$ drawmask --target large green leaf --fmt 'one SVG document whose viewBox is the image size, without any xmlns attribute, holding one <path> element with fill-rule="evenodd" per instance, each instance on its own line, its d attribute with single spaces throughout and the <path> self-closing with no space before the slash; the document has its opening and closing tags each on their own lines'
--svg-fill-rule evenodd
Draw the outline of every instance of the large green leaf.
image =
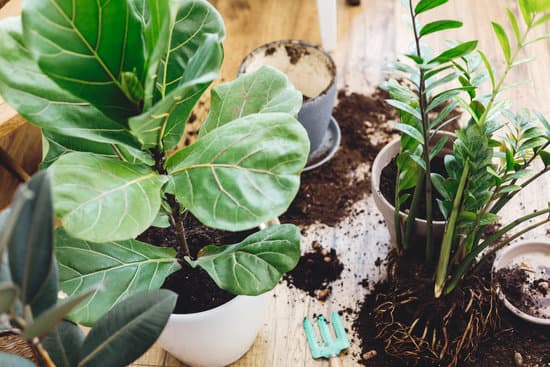
<svg viewBox="0 0 550 367">
<path fill-rule="evenodd" d="M 35 367 L 34 363 L 27 359 L 14 354 L 7 354 L 9 353 L 0 352 L 0 365 L 3 367 Z"/>
<path fill-rule="evenodd" d="M 214 228 L 237 231 L 252 228 L 283 213 L 287 209 L 298 190 L 300 179 L 299 175 L 306 162 L 309 149 L 309 141 L 305 130 L 292 116 L 282 113 L 263 113 L 250 115 L 227 124 L 203 136 L 194 144 L 176 153 L 167 160 L 167 169 L 173 177 L 174 187 L 169 188 L 176 193 L 178 201 L 203 223 Z"/>
<path fill-rule="evenodd" d="M 106 286 L 99 290 L 84 304 L 75 309 L 71 316 L 71 320 L 84 325 L 91 325 L 95 322 L 118 302 L 133 293 L 144 290 L 159 288 L 163 283 L 166 277 L 180 268 L 175 256 L 176 252 L 172 249 L 154 246 L 134 240 L 118 242 L 98 243 L 87 242 L 69 237 L 62 228 L 56 230 L 56 245 L 55 249 L 59 264 L 61 289 L 69 295 L 77 294 L 97 283 L 103 282 Z"/>
<path fill-rule="evenodd" d="M 40 290 L 36 295 L 30 305 L 32 312 L 34 318 L 38 317 L 46 311 L 57 303 L 58 297 L 58 286 L 59 282 L 57 261 L 53 257 L 51 269 Z"/>
<path fill-rule="evenodd" d="M 144 165 L 132 164 L 118 160 L 86 153 L 70 153 L 59 158 L 50 168 L 53 172 L 53 187 L 56 215 L 60 217 L 66 230 L 75 237 L 97 242 L 123 240 L 134 238 L 148 228 L 157 216 L 160 208 L 162 187 L 167 178 L 156 173 L 150 168 Z"/>
<path fill-rule="evenodd" d="M 149 349 L 161 334 L 176 303 L 177 294 L 166 290 L 157 290 L 139 293 L 128 298 L 113 308 L 108 314 L 101 318 L 87 336 L 81 350 L 81 356 L 78 367 L 126 366 L 138 358 Z"/>
<path fill-rule="evenodd" d="M 0 93 L 8 103 L 30 122 L 50 131 L 67 136 L 108 143 L 123 144 L 137 147 L 137 143 L 123 124 L 114 121 L 84 100 L 73 95 L 60 87 L 43 73 L 38 66 L 23 41 L 20 18 L 10 18 L 0 22 Z"/>
<path fill-rule="evenodd" d="M 275 287 L 283 274 L 293 269 L 298 263 L 300 256 L 300 233 L 297 227 L 289 224 L 272 226 L 262 231 L 252 234 L 239 244 L 220 246 L 211 245 L 200 250 L 199 257 L 194 261 L 186 259 L 194 267 L 199 266 L 206 270 L 219 287 L 234 294 L 259 295 Z"/>
<path fill-rule="evenodd" d="M 25 186 L 22 190 L 27 190 L 32 193 L 31 197 L 19 196 L 17 200 L 23 200 L 23 204 L 17 216 L 17 221 L 15 225 L 7 236 L 9 265 L 13 282 L 19 287 L 21 302 L 26 305 L 32 303 L 44 284 L 50 272 L 52 263 L 53 241 L 53 216 L 50 180 L 48 173 L 43 171 L 35 175 Z"/>
<path fill-rule="evenodd" d="M 211 93 L 211 108 L 207 118 L 201 127 L 200 136 L 204 135 L 216 128 L 239 118 L 256 113 L 281 112 L 287 113 L 296 117 L 302 105 L 302 95 L 290 82 L 285 74 L 269 66 L 263 66 L 259 70 L 239 76 L 237 80 L 214 87 Z"/>
<path fill-rule="evenodd" d="M 173 90 L 164 98 L 146 112 L 129 120 L 129 126 L 145 149 L 160 146 L 166 151 L 175 147 L 180 140 L 185 129 L 186 122 L 195 104 L 210 84 L 217 78 L 219 69 L 223 58 L 223 50 L 219 38 L 215 35 L 205 35 L 203 44 L 196 52 Z"/>
<path fill-rule="evenodd" d="M 41 69 L 58 84 L 75 95 L 89 102 L 109 116 L 118 121 L 122 121 L 139 111 L 138 106 L 130 101 L 122 85 L 122 73 L 133 72 L 138 80 L 143 81 L 144 49 L 141 33 L 141 24 L 126 0 L 77 1 L 71 0 L 25 0 L 23 4 L 22 16 L 25 41 L 37 59 Z"/>
<path fill-rule="evenodd" d="M 68 321 L 62 321 L 55 330 L 42 340 L 42 344 L 55 364 L 56 367 L 74 367 L 78 364 L 80 353 L 80 349 L 84 339 L 84 335 L 80 327 Z"/>
</svg>

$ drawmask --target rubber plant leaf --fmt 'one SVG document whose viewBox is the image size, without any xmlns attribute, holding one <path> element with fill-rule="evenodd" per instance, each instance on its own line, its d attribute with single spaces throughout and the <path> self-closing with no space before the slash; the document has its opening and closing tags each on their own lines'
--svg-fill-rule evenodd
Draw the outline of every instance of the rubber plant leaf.
<svg viewBox="0 0 550 367">
<path fill-rule="evenodd" d="M 198 258 L 194 261 L 186 258 L 187 262 L 194 267 L 198 266 L 206 270 L 219 287 L 234 294 L 253 295 L 259 295 L 275 287 L 283 274 L 293 269 L 297 264 L 300 257 L 300 234 L 298 228 L 293 225 L 286 224 L 272 226 L 251 235 L 239 244 L 219 246 L 212 245 L 204 248 L 200 251 Z"/>
<path fill-rule="evenodd" d="M 167 290 L 143 291 L 130 297 L 118 304 L 106 315 L 99 320 L 86 337 L 82 346 L 78 367 L 104 367 L 107 360 L 111 366 L 124 366 L 128 365 L 145 353 L 154 343 L 160 335 L 166 324 L 175 306 L 177 298 L 176 294 Z"/>
<path fill-rule="evenodd" d="M 57 261 L 54 257 L 52 260 L 52 265 L 50 271 L 41 288 L 30 304 L 33 316 L 35 318 L 39 316 L 52 307 L 57 303 L 58 299 L 58 287 L 59 281 Z"/>
<path fill-rule="evenodd" d="M 57 326 L 55 330 L 48 334 L 41 342 L 43 347 L 45 348 L 56 367 L 72 367 L 77 366 L 80 354 L 80 349 L 84 340 L 84 334 L 79 326 L 64 320 Z"/>
<path fill-rule="evenodd" d="M 96 243 L 88 242 L 71 238 L 63 228 L 57 228 L 56 233 L 56 246 L 55 250 L 59 265 L 60 273 L 60 287 L 66 294 L 71 295 L 79 294 L 92 285 L 103 282 L 106 286 L 97 290 L 89 301 L 76 308 L 68 317 L 74 322 L 88 326 L 92 325 L 118 302 L 138 291 L 160 288 L 167 276 L 181 268 L 175 257 L 176 253 L 173 249 L 150 245 L 136 240 L 132 240 L 116 242 Z"/>
<path fill-rule="evenodd" d="M 73 95 L 59 86 L 41 71 L 33 56 L 23 40 L 21 22 L 19 17 L 5 19 L 0 22 L 0 93 L 6 101 L 25 119 L 42 128 L 69 137 L 73 137 L 111 144 L 122 144 L 133 147 L 138 147 L 137 143 L 124 125 L 109 118 L 89 103 L 82 99 Z"/>
<path fill-rule="evenodd" d="M 51 0 L 28 0 L 23 2 L 22 22 L 25 43 L 33 54 L 43 72 L 64 89 L 95 106 L 108 116 L 119 122 L 125 122 L 128 117 L 139 112 L 138 105 L 132 101 L 122 83 L 122 73 L 133 73 L 139 81 L 143 81 L 144 71 L 144 48 L 141 31 L 141 23 L 127 0 L 95 1 Z"/>
<path fill-rule="evenodd" d="M 286 113 L 265 113 L 250 115 L 227 124 L 198 139 L 194 144 L 172 155 L 167 161 L 167 170 L 173 177 L 173 190 L 179 202 L 204 224 L 214 228 L 237 231 L 253 228 L 283 213 L 289 206 L 299 187 L 299 175 L 306 162 L 309 149 L 309 141 L 306 132 L 296 119 Z"/>
<path fill-rule="evenodd" d="M 148 166 L 127 163 L 119 160 L 86 153 L 75 152 L 67 154 L 58 159 L 51 167 L 53 174 L 53 191 L 56 214 L 61 220 L 66 230 L 74 237 L 96 242 L 118 241 L 134 238 L 148 228 L 155 219 L 159 211 L 161 202 L 161 189 L 167 178 L 156 173 Z"/>
<path fill-rule="evenodd" d="M 35 367 L 35 364 L 31 361 L 27 359 L 14 354 L 4 353 L 5 352 L 0 352 L 0 365 L 3 367 Z"/>
<path fill-rule="evenodd" d="M 256 71 L 241 75 L 234 81 L 222 84 L 213 88 L 211 94 L 211 108 L 207 118 L 202 125 L 200 131 L 200 137 L 229 122 L 248 115 L 258 113 L 281 112 L 287 113 L 296 117 L 302 105 L 302 95 L 290 82 L 285 74 L 269 66 L 263 66 Z"/>
<path fill-rule="evenodd" d="M 150 109 L 143 114 L 133 117 L 129 121 L 130 128 L 145 149 L 160 146 L 166 151 L 175 147 L 180 140 L 185 129 L 186 122 L 198 100 L 211 83 L 216 79 L 223 59 L 223 49 L 219 39 L 216 35 L 206 34 L 202 45 L 195 52 L 181 78 L 174 82 L 177 86 L 167 95 Z"/>
<path fill-rule="evenodd" d="M 23 200 L 23 204 L 17 216 L 17 222 L 8 235 L 8 256 L 11 272 L 12 281 L 20 290 L 20 300 L 24 305 L 32 303 L 40 291 L 49 275 L 52 264 L 53 242 L 53 213 L 50 180 L 48 172 L 43 171 L 34 175 L 22 190 L 27 190 L 32 193 L 30 197 L 22 196 L 19 200 Z"/>
</svg>

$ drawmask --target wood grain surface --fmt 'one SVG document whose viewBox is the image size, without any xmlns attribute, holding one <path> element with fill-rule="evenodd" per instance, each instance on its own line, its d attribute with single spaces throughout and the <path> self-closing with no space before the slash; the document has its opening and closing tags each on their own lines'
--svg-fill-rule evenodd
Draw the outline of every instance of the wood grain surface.
<svg viewBox="0 0 550 367">
<path fill-rule="evenodd" d="M 364 210 L 363 214 L 344 220 L 334 228 L 321 225 L 314 225 L 304 229 L 303 250 L 307 250 L 314 239 L 325 246 L 335 248 L 345 266 L 342 279 L 334 284 L 333 295 L 323 303 L 281 283 L 274 291 L 268 317 L 253 347 L 234 367 L 328 367 L 328 362 L 311 360 L 301 327 L 303 318 L 318 313 L 329 314 L 333 310 L 342 310 L 349 307 L 356 311 L 367 290 L 358 283 L 365 278 L 375 281 L 384 277 L 384 269 L 375 265 L 376 258 L 383 258 L 388 250 L 389 236 L 371 197 L 367 196 L 356 204 L 356 209 Z M 412 38 L 402 18 L 406 13 L 398 0 L 363 0 L 360 7 L 349 7 L 344 0 L 338 0 L 338 49 L 333 53 L 338 69 L 339 87 L 362 93 L 371 93 L 384 78 L 388 63 L 407 50 Z M 222 72 L 222 80 L 233 80 L 242 59 L 257 46 L 274 40 L 294 38 L 319 43 L 320 38 L 317 21 L 316 0 L 212 0 L 226 21 L 225 63 Z M 463 29 L 447 32 L 445 38 L 432 37 L 434 46 L 441 45 L 447 39 L 479 39 L 481 47 L 497 66 L 502 58 L 490 25 L 491 19 L 504 23 L 506 19 L 505 7 L 509 6 L 518 14 L 514 0 L 489 1 L 469 0 L 452 0 L 437 12 L 436 18 L 461 19 L 466 24 Z M 512 99 L 515 108 L 535 108 L 550 117 L 550 105 L 547 101 L 550 94 L 550 42 L 534 45 L 529 52 L 538 58 L 532 63 L 518 67 L 509 82 L 529 80 L 529 85 L 506 92 L 506 96 Z M 550 200 L 550 177 L 545 177 L 534 183 L 531 191 L 520 194 L 504 212 L 504 223 L 520 212 L 526 212 Z M 156 345 L 132 366 L 154 366 L 177 367 L 184 366 Z M 360 354 L 356 337 L 351 330 L 351 318 L 343 320 L 350 333 L 352 348 L 342 359 L 344 366 L 356 366 Z M 196 129 L 209 109 L 207 96 L 196 109 L 197 121 L 188 128 Z M 546 227 L 528 235 L 527 238 L 542 238 L 550 228 Z M 0 17 L 8 10 L 15 11 L 18 5 L 10 3 L 0 11 Z M 367 161 L 355 174 L 364 174 L 370 167 Z M 212 353 L 216 352 L 213 344 Z"/>
</svg>

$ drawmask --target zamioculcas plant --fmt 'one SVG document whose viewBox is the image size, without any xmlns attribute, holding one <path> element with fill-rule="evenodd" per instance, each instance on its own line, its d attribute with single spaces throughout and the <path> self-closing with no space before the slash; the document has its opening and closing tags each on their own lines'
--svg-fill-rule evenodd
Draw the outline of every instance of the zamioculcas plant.
<svg viewBox="0 0 550 367">
<path fill-rule="evenodd" d="M 29 358 L 35 359 L 45 367 L 125 366 L 137 359 L 153 344 L 163 330 L 176 303 L 176 294 L 166 290 L 150 290 L 134 294 L 111 309 L 85 336 L 80 327 L 63 319 L 70 311 L 89 298 L 99 284 L 75 296 L 58 300 L 58 275 L 53 247 L 53 213 L 49 175 L 45 172 L 39 172 L 27 184 L 20 187 L 10 210 L 0 213 L 0 317 L 0 366 L 31 367 L 36 365 Z M 29 347 L 35 352 L 27 355 Z"/>
<path fill-rule="evenodd" d="M 254 234 L 239 244 L 216 248 L 206 247 L 197 258 L 191 258 L 180 214 L 189 212 L 205 225 L 221 230 L 240 231 L 254 228 L 284 212 L 298 190 L 300 173 L 307 159 L 309 143 L 306 133 L 295 118 L 301 106 L 301 96 L 282 73 L 266 67 L 214 88 L 211 95 L 211 111 L 202 126 L 198 140 L 182 150 L 176 148 L 184 133 L 187 120 L 200 97 L 217 77 L 223 57 L 222 43 L 225 33 L 223 22 L 216 10 L 204 0 L 155 1 L 113 0 L 105 2 L 86 0 L 75 3 L 68 0 L 24 0 L 22 17 L 3 21 L 0 26 L 0 93 L 21 115 L 42 128 L 47 149 L 43 164 L 52 171 L 55 213 L 63 225 L 56 233 L 61 287 L 69 295 L 78 294 L 91 283 L 104 278 L 107 285 L 85 308 L 78 309 L 70 316 L 77 322 L 92 324 L 115 303 L 135 291 L 160 287 L 167 276 L 179 268 L 176 253 L 191 266 L 204 268 L 220 287 L 237 294 L 257 295 L 274 287 L 283 273 L 293 268 L 299 257 L 299 231 L 292 225 L 276 225 Z M 179 237 L 178 249 L 162 248 L 136 241 L 136 237 L 152 225 L 171 228 Z"/>
<path fill-rule="evenodd" d="M 509 103 L 499 98 L 506 85 L 506 78 L 513 68 L 529 60 L 520 60 L 519 56 L 526 46 L 548 37 L 531 37 L 532 31 L 550 20 L 550 3 L 532 0 L 518 0 L 521 19 L 508 9 L 509 25 L 512 32 L 510 37 L 503 26 L 497 23 L 491 24 L 503 52 L 505 67 L 499 74 L 482 51 L 476 51 L 477 41 L 454 43 L 442 52 L 434 55 L 424 42 L 429 35 L 445 30 L 460 27 L 463 23 L 453 20 L 439 20 L 423 25 L 419 23 L 423 14 L 444 4 L 448 0 L 407 0 L 407 6 L 410 16 L 415 43 L 413 53 L 406 55 L 413 63 L 398 62 L 394 65 L 396 70 L 408 83 L 391 80 L 386 84 L 392 98 L 388 102 L 400 112 L 401 122 L 395 126 L 403 133 L 400 142 L 400 152 L 396 158 L 397 172 L 395 195 L 395 227 L 398 251 L 405 256 L 413 257 L 415 237 L 415 221 L 421 202 L 426 203 L 426 240 L 422 242 L 423 256 L 428 268 L 433 269 L 434 297 L 438 298 L 451 294 L 489 252 L 484 251 L 508 234 L 506 240 L 500 241 L 498 246 L 504 246 L 528 231 L 550 222 L 550 204 L 508 223 L 486 239 L 481 238 L 486 227 L 499 221 L 499 212 L 519 191 L 550 170 L 550 124 L 538 112 L 534 116 L 525 110 L 515 114 L 508 110 Z M 432 335 L 428 325 L 423 337 L 418 339 L 415 349 L 431 348 L 432 358 L 441 358 L 458 344 L 456 356 L 464 344 L 469 343 L 470 330 L 465 330 L 461 342 L 453 346 L 446 336 L 447 329 L 435 330 L 431 344 L 424 344 Z M 457 118 L 451 114 L 459 105 L 469 117 L 468 125 L 458 130 L 452 138 L 439 132 Z M 435 242 L 432 207 L 437 192 L 441 196 L 437 203 L 446 223 L 441 242 Z M 443 148 L 452 142 L 452 153 L 444 156 L 444 172 L 435 172 L 431 164 L 436 156 L 443 154 Z M 482 95 L 480 88 L 489 79 L 491 92 Z M 441 324 L 450 326 L 451 310 Z M 406 219 L 402 222 L 400 211 L 408 209 Z M 539 170 L 531 164 L 537 160 L 543 164 Z M 533 219 L 537 220 L 525 227 L 517 227 Z"/>
</svg>

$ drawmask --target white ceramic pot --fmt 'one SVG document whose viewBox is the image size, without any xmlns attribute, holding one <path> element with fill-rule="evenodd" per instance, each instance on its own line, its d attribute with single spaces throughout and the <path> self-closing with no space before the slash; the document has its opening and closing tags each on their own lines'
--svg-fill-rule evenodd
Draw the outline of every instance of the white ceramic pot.
<svg viewBox="0 0 550 367">
<path fill-rule="evenodd" d="M 213 309 L 202 312 L 190 314 L 172 314 L 158 341 L 166 351 L 187 365 L 194 367 L 220 367 L 228 365 L 243 356 L 251 347 L 263 323 L 271 295 L 271 291 L 255 297 L 245 296 L 238 296 L 226 303 Z"/>
<path fill-rule="evenodd" d="M 522 241 L 506 247 L 498 252 L 493 264 L 493 276 L 499 269 L 519 266 L 527 266 L 532 270 L 528 272 L 530 280 L 546 277 L 546 274 L 550 265 L 550 241 Z M 545 296 L 540 295 L 540 303 L 547 306 L 538 310 L 544 314 L 547 318 L 533 316 L 522 311 L 512 304 L 505 296 L 499 283 L 495 281 L 497 294 L 506 307 L 513 313 L 526 321 L 541 325 L 550 326 L 550 293 Z"/>
<path fill-rule="evenodd" d="M 382 214 L 389 231 L 392 243 L 396 244 L 396 238 L 394 214 L 395 208 L 392 202 L 389 202 L 382 194 L 380 188 L 381 175 L 384 168 L 389 165 L 392 160 L 398 155 L 400 148 L 400 139 L 398 138 L 389 143 L 379 152 L 374 161 L 372 166 L 371 185 L 374 200 L 378 209 Z M 434 239 L 436 242 L 442 239 L 446 223 L 445 221 L 433 221 L 433 227 Z M 415 218 L 415 225 L 417 235 L 425 236 L 427 229 L 427 222 L 423 219 Z M 441 154 L 448 154 L 452 148 L 451 138 L 443 150 Z M 402 223 L 406 222 L 408 215 L 401 211 L 400 216 Z M 447 135 L 452 138 L 455 134 L 444 132 L 439 132 L 437 136 Z"/>
</svg>

